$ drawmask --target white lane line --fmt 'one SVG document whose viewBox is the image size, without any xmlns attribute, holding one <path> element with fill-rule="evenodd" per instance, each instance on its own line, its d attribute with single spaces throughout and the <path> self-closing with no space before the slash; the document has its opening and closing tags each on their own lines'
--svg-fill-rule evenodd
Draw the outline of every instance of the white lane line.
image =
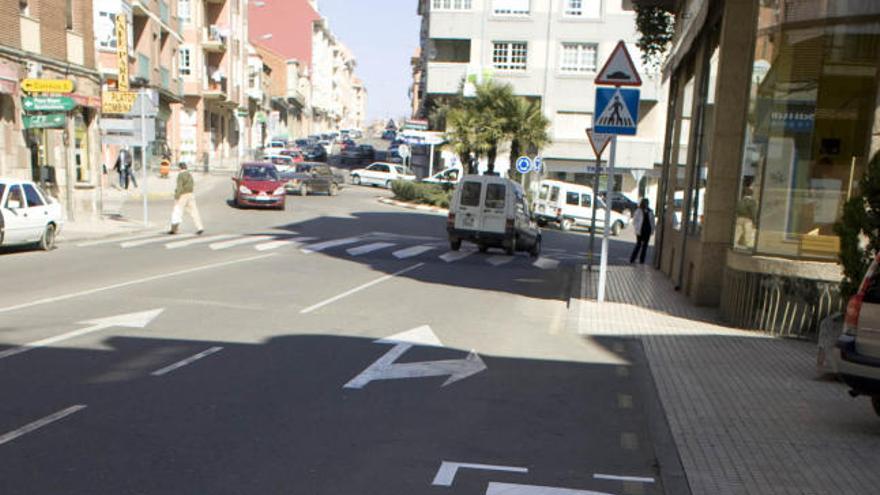
<svg viewBox="0 0 880 495">
<path fill-rule="evenodd" d="M 162 242 L 166 242 L 172 239 L 182 239 L 195 237 L 195 234 L 179 234 L 173 237 L 167 233 L 156 237 L 133 241 L 123 242 L 119 246 L 124 249 Z"/>
<path fill-rule="evenodd" d="M 78 243 L 76 247 L 88 247 L 132 241 L 155 237 L 158 233 L 151 233 L 149 234 L 142 234 L 123 237 L 117 237 L 110 239 L 105 239 L 101 240 Z"/>
<path fill-rule="evenodd" d="M 352 238 L 343 238 L 314 244 L 307 246 L 302 249 L 302 253 L 308 253 L 317 252 L 334 247 L 352 244 L 363 240 L 357 236 Z"/>
<path fill-rule="evenodd" d="M 654 483 L 655 479 L 651 477 L 620 476 L 615 475 L 601 474 L 596 473 L 593 477 L 596 479 L 608 480 L 617 481 L 636 482 L 645 483 Z"/>
<path fill-rule="evenodd" d="M 369 253 L 375 251 L 387 248 L 395 245 L 395 243 L 383 242 L 377 242 L 373 243 L 348 249 L 347 252 L 350 255 L 354 256 L 358 256 Z"/>
<path fill-rule="evenodd" d="M 0 436 L 0 445 L 10 442 L 24 435 L 39 429 L 64 418 L 86 408 L 86 405 L 81 404 L 72 406 L 30 423 L 20 428 Z"/>
<path fill-rule="evenodd" d="M 541 256 L 531 265 L 544 270 L 552 269 L 556 269 L 559 265 L 560 262 L 557 260 Z"/>
<path fill-rule="evenodd" d="M 448 263 L 454 262 L 462 259 L 474 253 L 474 251 L 465 251 L 462 250 L 458 251 L 449 251 L 439 256 L 440 259 Z"/>
<path fill-rule="evenodd" d="M 375 285 L 381 283 L 390 279 L 421 267 L 425 265 L 425 263 L 418 263 L 416 264 L 388 275 L 383 276 L 337 295 L 301 310 L 299 314 L 306 314 L 332 303 Z"/>
<path fill-rule="evenodd" d="M 248 257 L 205 265 L 146 277 L 125 282 L 84 290 L 63 295 L 45 298 L 25 303 L 0 308 L 0 313 L 4 313 L 45 304 L 57 302 L 107 291 L 150 282 L 187 274 L 253 261 L 274 256 L 274 253 Z"/>
<path fill-rule="evenodd" d="M 222 250 L 242 245 L 261 242 L 272 239 L 276 236 L 268 235 L 257 235 L 255 236 L 248 236 L 241 238 L 220 242 L 213 243 L 208 246 L 212 250 Z"/>
<path fill-rule="evenodd" d="M 488 257 L 486 261 L 493 266 L 500 266 L 508 263 L 514 260 L 514 256 L 509 256 L 495 255 L 495 256 Z"/>
<path fill-rule="evenodd" d="M 217 235 L 205 237 L 201 237 L 193 239 L 182 241 L 170 242 L 164 246 L 168 249 L 176 249 L 193 245 L 218 241 L 225 240 L 232 238 L 238 237 L 237 235 L 229 234 L 220 234 L 222 235 Z"/>
<path fill-rule="evenodd" d="M 398 250 L 392 253 L 396 258 L 400 259 L 404 259 L 412 257 L 417 256 L 431 250 L 436 249 L 432 246 L 419 245 L 404 249 Z"/>
<path fill-rule="evenodd" d="M 288 245 L 292 244 L 292 240 L 274 240 L 276 241 L 265 242 L 267 243 L 257 244 L 254 248 L 258 251 L 265 251 L 277 249 Z"/>
<path fill-rule="evenodd" d="M 222 350 L 223 346 L 215 346 L 175 363 L 155 371 L 150 374 L 153 376 L 161 376 L 193 363 L 194 362 L 216 353 Z"/>
</svg>

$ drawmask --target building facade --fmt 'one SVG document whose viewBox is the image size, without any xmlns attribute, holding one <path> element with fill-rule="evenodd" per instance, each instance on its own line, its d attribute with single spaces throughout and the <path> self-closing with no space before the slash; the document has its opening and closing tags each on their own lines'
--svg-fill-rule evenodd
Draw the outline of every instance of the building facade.
<svg viewBox="0 0 880 495">
<path fill-rule="evenodd" d="M 90 220 L 99 216 L 102 187 L 100 141 L 97 118 L 100 107 L 100 81 L 95 62 L 92 8 L 91 0 L 2 0 L 0 4 L 0 126 L 0 176 L 30 179 L 42 182 L 45 188 L 63 204 L 67 220 Z M 74 107 L 67 112 L 54 112 L 50 125 L 36 123 L 32 116 L 40 114 L 23 105 L 27 97 L 54 94 L 40 92 L 39 88 L 26 92 L 21 84 L 24 79 L 68 80 L 72 82 L 72 92 L 62 94 L 73 99 Z"/>
<path fill-rule="evenodd" d="M 855 193 L 866 164 L 876 157 L 880 101 L 877 72 L 880 67 L 880 3 L 866 2 L 724 0 L 719 2 L 693 0 L 686 2 L 658 2 L 676 17 L 676 36 L 665 70 L 671 84 L 667 125 L 657 266 L 697 303 L 721 306 L 722 312 L 733 324 L 788 335 L 812 335 L 824 315 L 842 308 L 837 286 L 842 272 L 836 261 L 840 246 L 832 227 L 841 216 L 843 203 Z"/>
<path fill-rule="evenodd" d="M 174 108 L 170 127 L 173 131 L 173 147 L 178 160 L 206 168 L 234 168 L 240 160 L 254 153 L 249 147 L 249 130 L 251 126 L 247 90 L 247 53 L 248 13 L 246 0 L 177 0 L 183 40 L 180 46 L 177 68 L 183 83 L 183 103 Z"/>
<path fill-rule="evenodd" d="M 421 53 L 422 69 L 420 89 L 424 97 L 417 115 L 428 118 L 437 102 L 461 91 L 463 79 L 480 80 L 490 79 L 511 85 L 516 94 L 540 100 L 545 115 L 551 122 L 550 135 L 552 142 L 542 150 L 546 176 L 591 185 L 593 175 L 586 168 L 595 165 L 594 156 L 586 138 L 585 129 L 592 126 L 594 112 L 595 76 L 620 40 L 627 43 L 643 79 L 637 136 L 619 138 L 614 188 L 635 196 L 653 196 L 655 180 L 650 179 L 659 175 L 666 109 L 659 77 L 642 68 L 634 43 L 637 37 L 634 13 L 623 0 L 420 0 L 419 13 L 423 16 Z M 495 166 L 502 171 L 509 166 L 504 163 Z M 508 154 L 499 153 L 500 163 Z"/>
</svg>

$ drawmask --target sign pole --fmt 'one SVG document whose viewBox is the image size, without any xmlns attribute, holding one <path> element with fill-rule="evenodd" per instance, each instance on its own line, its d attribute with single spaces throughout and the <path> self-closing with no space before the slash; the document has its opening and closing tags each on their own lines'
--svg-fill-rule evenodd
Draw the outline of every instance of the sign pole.
<svg viewBox="0 0 880 495">
<path fill-rule="evenodd" d="M 140 92 L 141 106 L 140 118 L 141 120 L 141 145 L 142 171 L 142 184 L 143 206 L 143 218 L 145 227 L 149 226 L 148 210 L 147 161 L 146 112 L 147 93 L 143 88 Z"/>
<path fill-rule="evenodd" d="M 588 270 L 592 271 L 593 266 L 596 223 L 597 209 L 596 207 L 600 183 L 599 179 L 601 163 L 601 155 L 596 157 L 593 185 L 593 195 L 591 209 L 591 219 L 588 264 Z"/>
<path fill-rule="evenodd" d="M 604 302 L 607 277 L 607 269 L 608 257 L 611 209 L 611 193 L 616 155 L 617 139 L 617 135 L 614 135 L 611 140 L 611 148 L 607 173 L 606 188 L 605 221 L 603 230 L 602 249 L 600 265 L 600 271 L 597 298 L 598 302 Z M 599 197 L 595 198 L 594 206 L 598 203 Z"/>
</svg>

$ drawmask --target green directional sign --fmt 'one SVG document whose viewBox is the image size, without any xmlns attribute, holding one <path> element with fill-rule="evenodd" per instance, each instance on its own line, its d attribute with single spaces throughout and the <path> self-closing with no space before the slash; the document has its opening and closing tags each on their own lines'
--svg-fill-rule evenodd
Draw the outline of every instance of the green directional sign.
<svg viewBox="0 0 880 495">
<path fill-rule="evenodd" d="M 23 120 L 24 128 L 28 129 L 37 128 L 59 128 L 64 127 L 66 119 L 66 114 L 55 113 L 57 114 L 29 115 L 24 115 Z"/>
<path fill-rule="evenodd" d="M 61 111 L 65 112 L 70 111 L 76 107 L 76 103 L 72 98 L 64 96 L 35 96 L 31 97 L 26 97 L 22 98 L 22 105 L 25 111 L 29 112 L 36 111 L 43 111 L 54 112 Z"/>
</svg>

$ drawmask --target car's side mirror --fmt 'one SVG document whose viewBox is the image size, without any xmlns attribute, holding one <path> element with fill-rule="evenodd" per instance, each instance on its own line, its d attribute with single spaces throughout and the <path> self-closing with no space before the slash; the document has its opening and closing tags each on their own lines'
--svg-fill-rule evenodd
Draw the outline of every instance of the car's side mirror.
<svg viewBox="0 0 880 495">
<path fill-rule="evenodd" d="M 10 199 L 7 203 L 7 208 L 12 210 L 16 210 L 21 208 L 22 206 L 20 201 L 18 200 L 14 200 Z"/>
</svg>

